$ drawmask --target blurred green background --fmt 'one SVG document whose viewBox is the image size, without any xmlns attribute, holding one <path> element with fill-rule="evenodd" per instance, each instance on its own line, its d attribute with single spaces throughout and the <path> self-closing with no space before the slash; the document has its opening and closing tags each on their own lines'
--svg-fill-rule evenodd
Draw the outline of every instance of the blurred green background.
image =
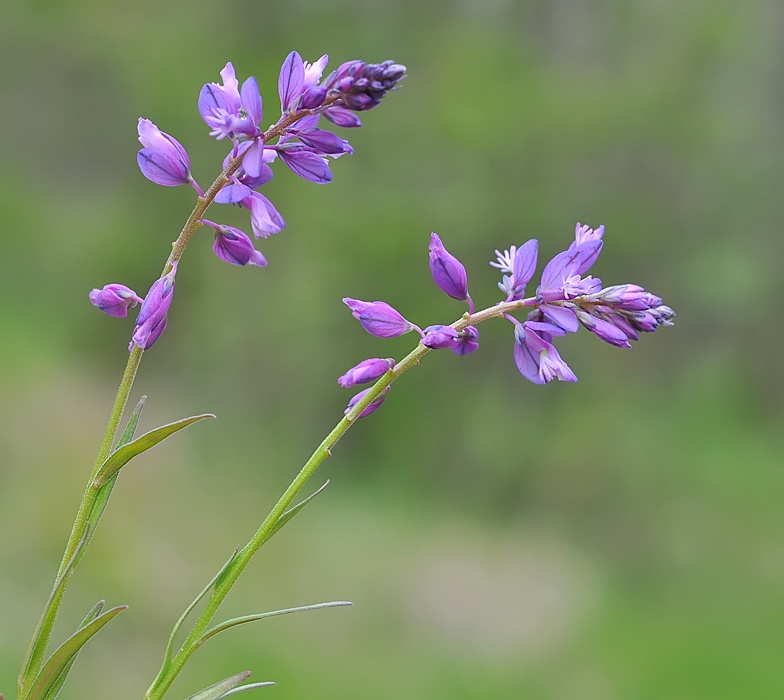
<svg viewBox="0 0 784 700">
<path fill-rule="evenodd" d="M 226 147 L 210 138 L 195 106 L 198 92 L 231 59 L 240 77 L 257 76 L 270 122 L 276 118 L 278 66 L 293 48 L 309 60 L 394 59 L 409 66 L 408 80 L 348 136 L 357 153 L 334 163 L 334 183 L 314 186 L 280 166 L 265 191 L 288 222 L 286 231 L 260 244 L 269 268 L 234 268 L 214 258 L 208 232 L 199 232 L 182 263 L 168 331 L 145 357 L 131 400 L 149 394 L 142 430 L 193 413 L 215 411 L 220 419 L 194 427 L 138 460 L 125 472 L 93 545 L 72 584 L 55 638 L 59 643 L 98 598 L 132 606 L 81 654 L 62 699 L 138 700 L 157 671 L 170 625 L 238 543 L 245 542 L 302 463 L 339 417 L 352 392 L 337 387 L 336 377 L 367 356 L 403 356 L 414 344 L 413 336 L 384 341 L 365 334 L 340 301 L 343 296 L 386 300 L 419 325 L 453 321 L 464 309 L 433 287 L 426 258 L 432 229 L 467 267 L 472 295 L 482 307 L 498 300 L 492 250 L 537 237 L 543 261 L 568 246 L 576 221 L 607 226 L 606 247 L 593 271 L 607 283 L 639 282 L 678 310 L 677 326 L 645 337 L 630 351 L 615 349 L 585 331 L 558 344 L 581 382 L 535 387 L 516 373 L 509 324 L 484 324 L 481 351 L 465 358 L 435 352 L 395 386 L 385 407 L 346 436 L 312 482 L 330 488 L 263 550 L 221 611 L 228 616 L 335 599 L 353 600 L 356 607 L 270 620 L 228 632 L 200 650 L 170 693 L 175 700 L 243 669 L 279 685 L 256 694 L 279 698 L 737 699 L 784 698 L 784 465 L 782 327 L 776 311 L 783 289 L 784 6 L 776 0 L 536 0 L 205 2 L 38 0 L 4 3 L 0 12 L 0 564 L 0 690 L 11 698 L 21 658 L 48 591 L 122 372 L 132 321 L 108 318 L 88 305 L 92 287 L 120 281 L 142 293 L 150 286 L 194 200 L 190 188 L 166 189 L 144 180 L 136 165 L 136 119 L 144 115 L 185 144 L 203 186 L 215 176 Z M 246 211 L 215 206 L 209 218 L 249 230 Z"/>
</svg>

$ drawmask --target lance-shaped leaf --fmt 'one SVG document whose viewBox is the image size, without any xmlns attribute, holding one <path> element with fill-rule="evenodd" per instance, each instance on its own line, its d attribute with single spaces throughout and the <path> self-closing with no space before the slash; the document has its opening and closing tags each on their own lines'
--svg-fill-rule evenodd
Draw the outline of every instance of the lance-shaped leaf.
<svg viewBox="0 0 784 700">
<path fill-rule="evenodd" d="M 252 675 L 250 671 L 246 671 L 219 682 L 187 698 L 187 700 L 218 700 L 228 692 L 235 688 Z"/>
<path fill-rule="evenodd" d="M 151 431 L 116 450 L 103 464 L 98 471 L 93 482 L 93 488 L 100 488 L 126 464 L 134 457 L 156 445 L 172 434 L 194 423 L 207 418 L 214 418 L 214 414 L 202 414 L 177 421 Z"/>
<path fill-rule="evenodd" d="M 268 681 L 270 682 L 263 682 L 251 684 L 240 686 L 228 692 L 221 696 L 218 700 L 224 700 L 229 697 L 240 693 L 249 690 L 263 687 L 274 686 L 275 682 Z"/>
<path fill-rule="evenodd" d="M 221 632 L 236 626 L 246 623 L 286 614 L 300 612 L 337 607 L 353 606 L 353 603 L 348 601 L 335 601 L 274 611 L 234 618 L 226 621 L 210 629 L 199 639 L 198 644 L 200 645 L 210 638 Z"/>
<path fill-rule="evenodd" d="M 87 520 L 91 523 L 92 527 L 84 547 L 74 563 L 75 568 L 89 545 L 95 533 L 100 520 L 111 496 L 117 477 L 116 473 L 97 491 L 90 509 Z M 140 416 L 148 396 L 144 395 L 140 400 L 131 415 L 117 444 L 118 449 L 132 441 L 139 422 Z"/>
<path fill-rule="evenodd" d="M 275 534 L 304 507 L 324 490 L 329 485 L 329 480 L 327 480 L 324 485 L 308 497 L 303 500 L 303 501 L 284 512 L 267 535 L 262 542 L 262 544 L 266 542 Z"/>
<path fill-rule="evenodd" d="M 36 628 L 19 676 L 19 698 L 26 697 L 25 692 L 28 686 L 39 673 L 44 660 L 56 613 L 52 614 L 52 609 L 54 602 L 60 595 L 67 580 L 75 565 L 77 560 L 87 541 L 91 528 L 89 521 L 85 526 L 85 531 L 72 556 L 65 566 L 61 575 L 55 582 L 53 589 L 43 611 Z"/>
<path fill-rule="evenodd" d="M 185 610 L 176 623 L 170 635 L 164 657 L 164 661 L 160 670 L 148 691 L 148 695 L 155 690 L 166 674 L 171 666 L 176 636 L 185 620 L 189 614 L 195 607 L 213 587 L 216 582 L 234 560 L 239 550 L 238 546 L 232 555 L 204 588 Z"/>
<path fill-rule="evenodd" d="M 70 671 L 78 656 L 78 651 L 66 665 L 46 695 L 44 700 L 55 700 L 67 679 Z M 103 609 L 105 601 L 101 600 L 93 607 L 77 628 L 77 631 L 81 630 L 99 616 Z"/>
<path fill-rule="evenodd" d="M 99 616 L 65 641 L 52 655 L 44 665 L 24 700 L 43 700 L 54 686 L 69 663 L 89 639 L 93 636 L 118 614 L 129 606 L 118 606 Z"/>
</svg>

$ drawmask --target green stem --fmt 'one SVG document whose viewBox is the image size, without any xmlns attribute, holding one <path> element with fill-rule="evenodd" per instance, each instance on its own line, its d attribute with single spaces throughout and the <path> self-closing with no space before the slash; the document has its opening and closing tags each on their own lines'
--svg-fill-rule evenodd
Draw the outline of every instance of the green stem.
<svg viewBox="0 0 784 700">
<path fill-rule="evenodd" d="M 89 514 L 97 492 L 92 484 L 99 468 L 109 456 L 118 432 L 119 426 L 143 353 L 142 349 L 134 344 L 125 369 L 94 468 L 92 472 L 69 537 L 56 580 L 60 579 L 85 531 Z M 22 700 L 35 679 L 43 664 L 47 648 L 67 584 L 78 562 L 84 554 L 85 546 L 68 572 L 60 588 L 46 606 L 35 630 L 21 670 L 18 682 L 18 699 Z M 215 180 L 203 196 L 198 197 L 196 205 L 185 223 L 164 266 L 162 276 L 172 270 L 172 264 L 179 261 L 196 229 L 201 225 L 200 220 L 218 193 L 242 165 L 244 153 L 240 153 L 237 157 L 231 158 L 228 165 Z M 308 110 L 302 110 L 287 115 L 267 130 L 261 138 L 265 144 L 273 138 L 283 136 L 290 125 L 302 118 L 315 112 Z"/>
<path fill-rule="evenodd" d="M 416 348 L 374 384 L 367 394 L 335 427 L 322 442 L 291 483 L 252 538 L 240 551 L 218 580 L 202 613 L 168 669 L 163 668 L 145 695 L 145 700 L 161 700 L 189 658 L 205 642 L 204 634 L 221 604 L 252 558 L 268 537 L 277 522 L 318 467 L 331 453 L 332 449 L 366 408 L 371 403 L 393 382 L 410 368 L 417 364 L 431 350 L 420 343 Z M 468 326 L 535 304 L 535 298 L 510 302 L 505 302 L 478 312 L 472 315 L 467 313 L 451 325 L 457 330 L 462 330 Z"/>
</svg>

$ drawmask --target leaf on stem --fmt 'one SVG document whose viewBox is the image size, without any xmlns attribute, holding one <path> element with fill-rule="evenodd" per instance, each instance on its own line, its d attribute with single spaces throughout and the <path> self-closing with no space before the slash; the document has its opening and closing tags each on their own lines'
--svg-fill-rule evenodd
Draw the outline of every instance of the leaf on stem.
<svg viewBox="0 0 784 700">
<path fill-rule="evenodd" d="M 244 685 L 236 688 L 221 696 L 218 700 L 224 700 L 229 697 L 248 690 L 275 685 L 275 682 L 270 681 Z"/>
<path fill-rule="evenodd" d="M 219 682 L 187 698 L 187 700 L 219 700 L 228 692 L 235 688 L 252 675 L 250 671 L 246 671 Z"/>
<path fill-rule="evenodd" d="M 166 650 L 163 664 L 155 680 L 150 689 L 154 689 L 158 683 L 165 675 L 171 666 L 175 641 L 177 634 L 188 615 L 212 588 L 218 579 L 235 559 L 239 550 L 238 546 L 231 556 L 210 581 L 186 609 L 176 623 L 170 635 Z"/>
<path fill-rule="evenodd" d="M 334 601 L 329 602 L 274 611 L 234 618 L 226 621 L 208 630 L 204 634 L 198 641 L 199 646 L 205 642 L 205 641 L 221 632 L 236 626 L 246 623 L 286 614 L 300 612 L 337 607 L 353 606 L 353 603 L 348 601 Z"/>
<path fill-rule="evenodd" d="M 42 668 L 25 699 L 26 700 L 44 700 L 55 685 L 66 667 L 88 640 L 93 636 L 118 614 L 129 606 L 119 606 L 102 614 L 82 628 L 64 642 L 52 655 Z"/>
<path fill-rule="evenodd" d="M 329 480 L 327 480 L 324 485 L 308 497 L 298 504 L 284 512 L 264 539 L 261 544 L 266 542 L 275 534 L 292 518 L 312 500 L 322 492 L 329 485 Z"/>
<path fill-rule="evenodd" d="M 89 512 L 87 520 L 93 525 L 85 545 L 73 566 L 77 565 L 89 545 L 94 535 L 100 520 L 111 496 L 117 477 L 116 473 L 97 491 Z M 117 444 L 118 449 L 132 441 L 139 422 L 140 416 L 148 396 L 143 395 L 131 415 Z"/>
<path fill-rule="evenodd" d="M 88 539 L 91 529 L 90 523 L 87 522 L 84 533 L 71 558 L 66 564 L 60 577 L 56 580 L 52 591 L 43 611 L 35 631 L 19 676 L 19 694 L 22 698 L 25 687 L 38 675 L 46 653 L 47 643 L 55 620 L 48 621 L 49 613 L 56 599 L 62 590 L 82 551 Z M 45 626 L 49 627 L 49 634 L 43 634 Z"/>
<path fill-rule="evenodd" d="M 78 656 L 78 650 L 66 665 L 45 696 L 44 700 L 55 700 L 67 679 L 70 671 Z M 97 618 L 102 611 L 105 604 L 105 600 L 101 600 L 93 607 L 77 628 L 77 632 L 82 629 Z"/>
<path fill-rule="evenodd" d="M 214 414 L 202 414 L 177 421 L 173 423 L 155 429 L 119 448 L 107 458 L 96 474 L 93 483 L 93 488 L 100 488 L 126 464 L 134 457 L 153 447 L 174 433 L 194 423 L 207 418 L 214 418 Z"/>
</svg>

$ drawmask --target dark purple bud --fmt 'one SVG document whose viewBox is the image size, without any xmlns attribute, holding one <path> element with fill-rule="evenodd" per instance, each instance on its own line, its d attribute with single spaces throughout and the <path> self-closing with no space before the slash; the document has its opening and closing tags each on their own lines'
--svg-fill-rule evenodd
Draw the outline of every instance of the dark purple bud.
<svg viewBox="0 0 784 700">
<path fill-rule="evenodd" d="M 363 93 L 358 94 L 350 93 L 343 97 L 342 100 L 346 108 L 356 111 L 366 111 L 379 104 L 380 101 L 371 97 L 370 95 Z"/>
<path fill-rule="evenodd" d="M 424 337 L 420 343 L 431 349 L 438 349 L 450 347 L 458 340 L 458 332 L 450 326 L 442 325 L 433 325 L 424 329 Z"/>
<path fill-rule="evenodd" d="M 302 92 L 304 84 L 305 74 L 304 63 L 300 55 L 295 51 L 289 54 L 285 60 L 281 69 L 279 80 L 279 93 L 282 111 L 285 111 L 289 109 L 294 100 L 298 98 Z"/>
<path fill-rule="evenodd" d="M 351 369 L 339 378 L 338 382 L 342 387 L 347 388 L 359 384 L 363 384 L 376 381 L 389 371 L 394 369 L 395 363 L 394 359 L 390 358 L 386 359 L 375 358 L 371 358 L 360 363 Z"/>
<path fill-rule="evenodd" d="M 388 304 L 380 301 L 372 302 L 366 302 L 344 297 L 343 301 L 351 310 L 353 316 L 359 320 L 364 329 L 372 335 L 385 338 L 396 337 L 414 330 L 423 335 L 421 329 L 408 321 L 398 312 Z"/>
<path fill-rule="evenodd" d="M 121 284 L 109 284 L 100 289 L 93 289 L 89 295 L 90 302 L 99 309 L 112 316 L 119 317 L 127 317 L 128 309 L 144 301 L 133 290 Z"/>
<path fill-rule="evenodd" d="M 332 174 L 325 158 L 320 157 L 312 151 L 302 146 L 293 146 L 288 148 L 282 147 L 279 151 L 279 156 L 290 169 L 296 174 L 305 179 L 318 184 L 326 184 L 332 180 Z"/>
<path fill-rule="evenodd" d="M 363 418 L 369 415 L 383 404 L 391 387 L 387 386 L 380 395 L 367 406 L 357 418 Z M 365 397 L 370 390 L 370 388 L 368 388 L 355 395 L 350 401 L 344 413 L 346 415 Z"/>
<path fill-rule="evenodd" d="M 322 154 L 341 154 L 350 150 L 351 148 L 347 141 L 328 131 L 317 129 L 310 129 L 297 132 L 298 138 L 304 143 Z"/>
<path fill-rule="evenodd" d="M 327 89 L 323 87 L 314 86 L 307 89 L 302 96 L 301 101 L 301 107 L 304 109 L 314 109 L 320 106 L 325 100 L 327 93 Z"/>
<path fill-rule="evenodd" d="M 476 351 L 479 347 L 478 339 L 479 335 L 478 330 L 473 326 L 469 326 L 459 333 L 459 337 L 453 343 L 449 348 L 455 353 L 462 356 Z"/>
<path fill-rule="evenodd" d="M 256 251 L 249 237 L 242 231 L 232 227 L 216 224 L 203 218 L 201 222 L 213 228 L 215 232 L 214 252 L 221 259 L 231 264 L 242 266 L 249 264 L 262 267 L 267 265 L 267 261 L 261 253 Z"/>
<path fill-rule="evenodd" d="M 433 279 L 439 288 L 451 297 L 463 301 L 468 301 L 467 276 L 464 266 L 453 256 L 447 252 L 437 234 L 432 232 L 429 249 L 430 253 L 430 267 Z"/>
<path fill-rule="evenodd" d="M 330 107 L 322 113 L 325 118 L 337 125 L 345 128 L 360 127 L 362 124 L 358 116 L 352 112 L 342 107 L 336 106 L 334 107 Z"/>
<path fill-rule="evenodd" d="M 583 326 L 606 342 L 617 347 L 621 347 L 630 348 L 629 338 L 625 332 L 609 321 L 591 314 L 577 308 L 576 313 Z"/>
<path fill-rule="evenodd" d="M 166 323 L 166 315 L 172 300 L 175 283 L 175 277 L 178 263 L 174 262 L 170 272 L 158 280 L 153 284 L 145 298 L 136 321 L 136 325 L 133 337 L 133 343 L 145 350 L 149 348 L 162 333 Z"/>
</svg>

